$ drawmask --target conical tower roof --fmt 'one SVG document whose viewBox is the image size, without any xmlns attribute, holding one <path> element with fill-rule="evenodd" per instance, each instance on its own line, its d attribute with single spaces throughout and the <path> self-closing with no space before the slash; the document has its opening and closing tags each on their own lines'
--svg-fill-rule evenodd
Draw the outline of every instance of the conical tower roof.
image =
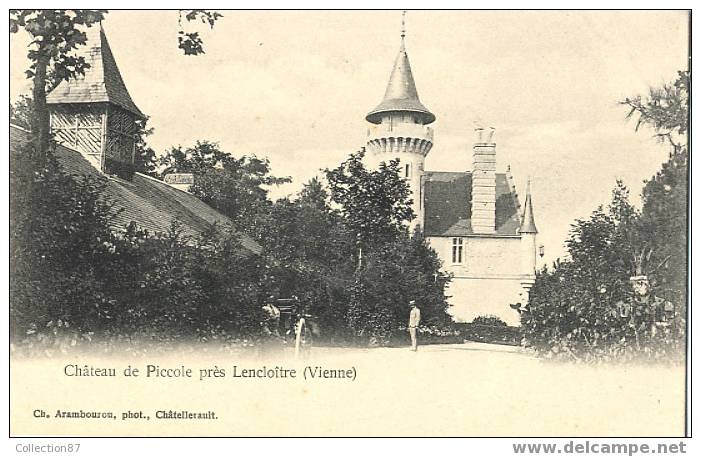
<svg viewBox="0 0 701 457">
<path fill-rule="evenodd" d="M 128 91 L 120 73 L 101 24 L 86 28 L 87 43 L 77 49 L 77 55 L 82 56 L 90 66 L 83 75 L 62 82 L 47 95 L 47 104 L 90 103 L 108 102 L 118 106 L 142 118 L 146 118 L 133 101 Z"/>
<path fill-rule="evenodd" d="M 402 31 L 401 45 L 386 90 L 383 101 L 373 110 L 366 115 L 366 120 L 375 124 L 380 124 L 382 117 L 382 113 L 401 111 L 416 112 L 422 116 L 423 124 L 429 124 L 435 121 L 435 116 L 420 102 L 405 46 L 404 41 L 404 34 Z"/>
<path fill-rule="evenodd" d="M 530 233 L 537 234 L 538 232 L 534 220 L 530 187 L 530 179 L 527 185 L 526 196 L 523 215 L 519 233 Z"/>
</svg>

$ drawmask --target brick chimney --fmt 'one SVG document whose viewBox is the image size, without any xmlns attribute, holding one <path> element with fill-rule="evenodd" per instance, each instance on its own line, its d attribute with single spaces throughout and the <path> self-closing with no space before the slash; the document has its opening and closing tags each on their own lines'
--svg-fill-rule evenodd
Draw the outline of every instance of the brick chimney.
<svg viewBox="0 0 701 457">
<path fill-rule="evenodd" d="M 471 211 L 471 223 L 473 232 L 480 234 L 495 234 L 496 176 L 496 144 L 494 140 L 495 128 L 476 128 L 476 141 L 473 148 L 472 198 Z"/>
</svg>

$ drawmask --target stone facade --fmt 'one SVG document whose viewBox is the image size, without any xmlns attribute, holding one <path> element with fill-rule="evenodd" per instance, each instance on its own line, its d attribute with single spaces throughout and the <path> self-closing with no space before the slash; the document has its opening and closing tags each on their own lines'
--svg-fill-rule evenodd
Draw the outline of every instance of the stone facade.
<svg viewBox="0 0 701 457">
<path fill-rule="evenodd" d="M 447 291 L 451 307 L 450 312 L 457 322 L 470 322 L 476 317 L 486 315 L 495 315 L 510 325 L 519 325 L 519 313 L 508 305 L 524 301 L 524 293 L 522 282 L 526 277 L 522 265 L 522 240 L 520 236 L 498 237 L 472 236 L 468 237 L 427 237 L 429 244 L 439 255 L 443 262 L 444 270 L 452 274 L 454 278 Z M 463 250 L 459 259 L 454 254 L 454 248 Z"/>
<path fill-rule="evenodd" d="M 529 186 L 526 192 L 525 205 L 521 207 L 510 172 L 497 173 L 495 128 L 477 128 L 473 152 L 473 170 L 464 172 L 437 172 L 424 170 L 424 159 L 434 145 L 434 130 L 429 126 L 436 118 L 419 100 L 402 35 L 401 46 L 382 102 L 365 117 L 371 123 L 365 148 L 367 166 L 374 167 L 394 159 L 399 159 L 403 176 L 407 179 L 414 201 L 413 209 L 417 217 L 410 228 L 421 227 L 429 243 L 442 260 L 444 269 L 454 277 L 447 291 L 452 316 L 459 322 L 469 322 L 480 316 L 492 315 L 515 327 L 521 323 L 517 304 L 525 305 L 535 278 L 537 230 L 535 226 Z"/>
</svg>

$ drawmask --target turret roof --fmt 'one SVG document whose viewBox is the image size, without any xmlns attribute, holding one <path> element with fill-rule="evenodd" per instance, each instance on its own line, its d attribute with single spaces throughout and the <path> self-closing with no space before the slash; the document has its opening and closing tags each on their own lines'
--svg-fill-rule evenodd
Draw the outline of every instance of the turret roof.
<svg viewBox="0 0 701 457">
<path fill-rule="evenodd" d="M 420 113 L 423 119 L 423 124 L 429 124 L 435 121 L 435 116 L 420 102 L 405 46 L 404 41 L 404 37 L 402 36 L 401 46 L 392 71 L 385 93 L 384 98 L 380 104 L 366 116 L 367 121 L 376 124 L 381 123 L 382 113 L 397 111 L 406 111 Z"/>
<path fill-rule="evenodd" d="M 82 103 L 93 103 L 106 102 L 114 104 L 140 117 L 145 118 L 130 96 L 108 43 L 102 24 L 86 28 L 87 40 L 86 44 L 78 48 L 77 55 L 83 57 L 90 67 L 85 70 L 85 74 L 62 82 L 47 95 L 47 104 Z"/>
<path fill-rule="evenodd" d="M 534 220 L 532 204 L 530 188 L 530 181 L 529 179 L 527 186 L 523 215 L 519 233 L 538 233 Z"/>
</svg>

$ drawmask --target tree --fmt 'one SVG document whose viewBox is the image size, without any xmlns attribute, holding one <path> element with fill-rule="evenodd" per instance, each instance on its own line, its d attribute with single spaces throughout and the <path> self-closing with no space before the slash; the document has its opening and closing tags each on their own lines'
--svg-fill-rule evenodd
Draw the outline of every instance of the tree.
<svg viewBox="0 0 701 457">
<path fill-rule="evenodd" d="M 606 360 L 637 357 L 669 359 L 681 356 L 685 344 L 687 257 L 688 149 L 685 139 L 688 126 L 688 102 L 689 72 L 681 72 L 674 83 L 651 89 L 647 97 L 637 96 L 620 102 L 629 108 L 628 118 L 637 117 L 636 130 L 643 126 L 654 128 L 657 139 L 671 146 L 669 159 L 655 176 L 644 185 L 642 210 L 635 209 L 628 201 L 628 191 L 620 181 L 614 190 L 612 202 L 605 212 L 601 207 L 588 219 L 575 221 L 566 244 L 570 258 L 538 273 L 535 284 L 530 293 L 528 311 L 521 315 L 525 342 L 542 354 L 571 357 L 587 360 Z M 660 305 L 637 305 L 627 310 L 616 306 L 634 301 L 630 278 L 646 276 L 651 283 L 653 295 L 674 313 L 660 321 Z"/>
<path fill-rule="evenodd" d="M 627 98 L 619 103 L 631 109 L 626 116 L 628 119 L 638 116 L 635 129 L 637 132 L 641 126 L 651 127 L 656 131 L 656 135 L 660 141 L 668 141 L 673 147 L 676 153 L 686 146 L 684 142 L 679 141 L 679 136 L 683 139 L 687 132 L 689 116 L 688 105 L 688 96 L 690 84 L 690 71 L 679 71 L 677 80 L 671 84 L 664 84 L 659 88 L 650 88 L 648 95 L 644 97 L 640 95 L 631 98 Z"/>
<path fill-rule="evenodd" d="M 331 194 L 332 201 L 339 205 L 346 224 L 352 232 L 357 234 L 359 241 L 365 245 L 393 239 L 406 230 L 405 223 L 411 221 L 415 216 L 411 208 L 411 191 L 405 180 L 399 176 L 399 160 L 393 160 L 388 163 L 381 163 L 378 170 L 368 170 L 363 163 L 364 151 L 353 154 L 335 169 L 325 171 Z"/>
<path fill-rule="evenodd" d="M 346 317 L 348 325 L 353 334 L 377 345 L 385 345 L 390 343 L 393 333 L 405 326 L 408 318 L 408 301 L 414 298 L 421 306 L 424 322 L 436 325 L 446 324 L 450 319 L 446 312 L 448 306 L 444 291 L 449 279 L 441 270 L 441 264 L 435 252 L 426 243 L 419 230 L 411 237 L 406 226 L 414 217 L 408 183 L 400 177 L 399 160 L 393 160 L 388 163 L 381 163 L 377 170 L 368 170 L 362 162 L 364 152 L 354 153 L 334 170 L 325 170 L 332 201 L 339 206 L 340 216 L 351 238 L 355 238 L 363 250 L 362 262 L 358 262 L 352 277 L 351 295 Z"/>
<path fill-rule="evenodd" d="M 29 143 L 20 147 L 10 160 L 10 198 L 11 204 L 10 225 L 10 305 L 13 337 L 18 337 L 38 328 L 67 322 L 81 330 L 95 329 L 99 322 L 109 319 L 109 298 L 104 294 L 98 269 L 111 256 L 112 236 L 108 227 L 115 214 L 110 204 L 99 198 L 105 181 L 90 178 L 76 179 L 66 174 L 53 156 L 49 155 L 41 169 L 36 170 L 36 162 L 29 152 L 34 146 Z"/>
<path fill-rule="evenodd" d="M 156 169 L 158 161 L 157 160 L 155 151 L 148 145 L 146 140 L 153 132 L 153 127 L 148 127 L 148 119 L 141 119 L 137 118 L 137 130 L 135 142 L 134 165 L 134 170 L 151 176 L 156 177 L 157 173 Z"/>
<path fill-rule="evenodd" d="M 16 33 L 23 28 L 32 38 L 29 46 L 28 57 L 31 62 L 30 68 L 26 71 L 27 77 L 33 79 L 32 99 L 34 103 L 34 113 L 31 124 L 35 142 L 35 154 L 44 154 L 49 147 L 50 135 L 49 115 L 46 103 L 46 94 L 61 81 L 84 74 L 89 65 L 82 56 L 73 55 L 75 50 L 86 43 L 87 37 L 82 28 L 96 26 L 104 17 L 108 10 L 26 10 L 10 9 L 10 33 Z M 204 53 L 203 44 L 198 32 L 185 32 L 182 19 L 184 15 L 187 22 L 201 20 L 212 28 L 217 20 L 223 16 L 219 13 L 202 10 L 180 10 L 178 22 L 178 46 L 187 55 L 196 55 Z"/>
<path fill-rule="evenodd" d="M 188 22 L 199 21 L 209 25 L 212 29 L 216 21 L 223 16 L 219 13 L 205 10 L 179 10 L 178 27 L 178 47 L 183 50 L 185 55 L 197 55 L 205 53 L 202 40 L 198 32 L 186 32 L 183 18 Z"/>
<path fill-rule="evenodd" d="M 50 135 L 49 116 L 46 104 L 46 93 L 61 81 L 84 73 L 88 65 L 83 57 L 73 56 L 72 52 L 86 42 L 87 36 L 79 27 L 91 27 L 102 20 L 107 11 L 103 10 L 10 10 L 10 33 L 17 33 L 21 27 L 33 37 L 29 47 L 28 57 L 32 63 L 27 73 L 28 78 L 33 78 L 32 98 L 35 112 L 32 118 L 32 131 L 35 136 L 35 154 L 44 154 L 49 147 Z"/>
<path fill-rule="evenodd" d="M 646 97 L 637 96 L 620 102 L 630 108 L 628 118 L 638 117 L 636 128 L 647 126 L 654 130 L 658 139 L 669 144 L 671 149 L 669 158 L 643 188 L 643 204 L 641 214 L 641 225 L 654 268 L 660 266 L 656 273 L 656 280 L 660 287 L 678 296 L 680 301 L 686 302 L 686 285 L 688 270 L 688 190 L 689 180 L 687 135 L 689 116 L 689 104 L 688 95 L 690 84 L 690 72 L 680 71 L 675 82 L 651 89 Z"/>
<path fill-rule="evenodd" d="M 262 225 L 259 220 L 271 203 L 268 199 L 268 186 L 283 184 L 291 180 L 287 177 L 275 177 L 270 174 L 270 165 L 268 160 L 246 155 L 236 158 L 230 154 L 221 150 L 217 143 L 206 141 L 197 141 L 193 147 L 185 148 L 180 146 L 172 148 L 168 153 L 160 158 L 163 175 L 170 173 L 195 173 L 195 182 L 190 191 L 203 201 L 231 218 L 238 227 L 255 238 L 261 238 Z"/>
<path fill-rule="evenodd" d="M 570 258 L 555 264 L 552 270 L 544 269 L 537 274 L 536 281 L 530 292 L 528 311 L 522 315 L 522 327 L 527 345 L 546 356 L 572 358 L 579 360 L 593 361 L 640 357 L 656 358 L 668 354 L 669 342 L 652 330 L 655 325 L 655 314 L 651 312 L 644 314 L 645 320 L 632 327 L 632 321 L 617 306 L 621 303 L 631 303 L 633 296 L 629 278 L 640 274 L 633 260 L 639 253 L 641 238 L 638 211 L 628 202 L 628 189 L 619 181 L 612 194 L 612 200 L 606 209 L 600 207 L 587 219 L 579 219 L 573 224 L 566 244 Z M 644 338 L 641 347 L 631 345 L 639 336 Z"/>
<path fill-rule="evenodd" d="M 417 233 L 411 238 L 405 233 L 394 240 L 381 245 L 364 255 L 364 266 L 356 271 L 348 313 L 348 324 L 353 333 L 367 341 L 372 345 L 386 345 L 391 343 L 393 335 L 406 328 L 409 314 L 409 301 L 415 299 L 422 312 L 422 326 L 446 326 L 451 320 L 447 313 L 448 305 L 444 291 L 450 279 L 441 269 L 441 262 L 434 250 L 429 247 L 421 234 Z"/>
<path fill-rule="evenodd" d="M 305 184 L 294 200 L 288 198 L 280 199 L 272 205 L 265 221 L 265 228 L 262 232 L 261 243 L 264 247 L 272 277 L 267 285 L 284 297 L 298 296 L 307 307 L 309 312 L 316 316 L 326 336 L 345 337 L 347 333 L 345 318 L 348 300 L 348 289 L 352 282 L 354 263 L 355 237 L 348 232 L 338 211 L 329 206 L 327 192 L 317 178 Z"/>
</svg>

